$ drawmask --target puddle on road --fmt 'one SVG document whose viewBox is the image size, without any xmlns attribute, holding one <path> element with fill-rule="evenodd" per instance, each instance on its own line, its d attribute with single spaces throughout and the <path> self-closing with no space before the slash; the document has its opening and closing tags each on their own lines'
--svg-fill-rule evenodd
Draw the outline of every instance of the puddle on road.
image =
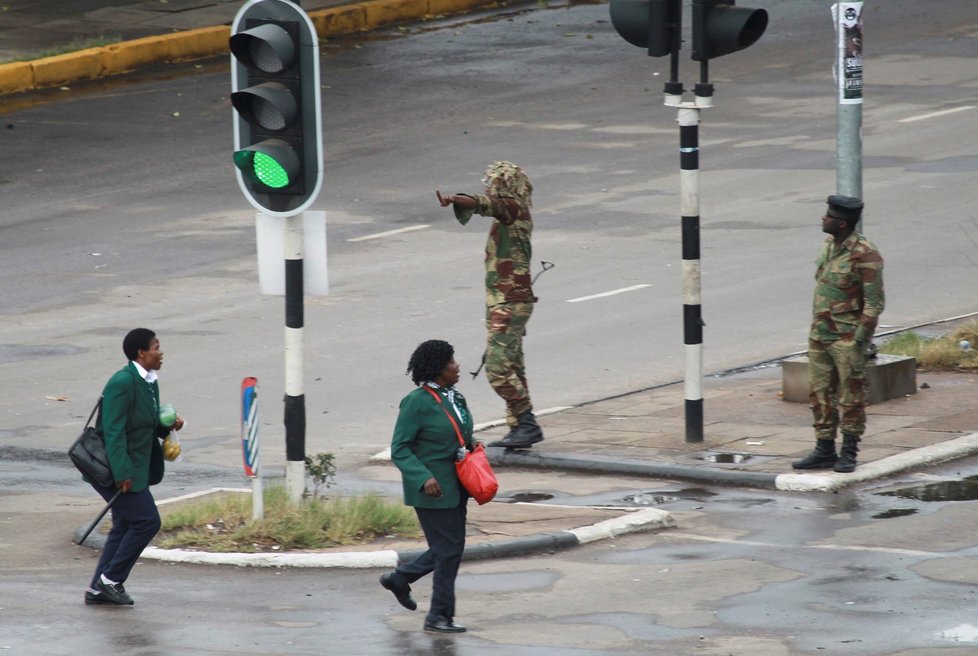
<svg viewBox="0 0 978 656">
<path fill-rule="evenodd" d="M 963 624 L 953 628 L 944 630 L 937 633 L 937 638 L 954 642 L 978 642 L 978 627 L 970 624 Z"/>
<path fill-rule="evenodd" d="M 876 493 L 881 496 L 893 496 L 927 502 L 962 501 L 978 500 L 978 475 L 956 480 L 930 483 L 884 492 Z"/>
<path fill-rule="evenodd" d="M 535 490 L 525 490 L 497 497 L 496 501 L 508 503 L 525 503 L 544 502 L 555 499 L 555 503 L 570 506 L 635 507 L 650 507 L 682 501 L 694 501 L 700 504 L 716 494 L 703 488 L 686 488 L 678 490 L 671 489 L 661 490 L 642 490 L 630 492 L 621 490 L 577 497 Z"/>
</svg>

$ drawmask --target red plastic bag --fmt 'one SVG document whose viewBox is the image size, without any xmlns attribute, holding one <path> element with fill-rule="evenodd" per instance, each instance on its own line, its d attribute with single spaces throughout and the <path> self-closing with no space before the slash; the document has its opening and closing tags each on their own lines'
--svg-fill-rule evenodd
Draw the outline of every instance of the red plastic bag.
<svg viewBox="0 0 978 656">
<path fill-rule="evenodd" d="M 488 503 L 494 498 L 498 490 L 498 482 L 485 453 L 484 447 L 480 443 L 473 451 L 469 452 L 463 460 L 456 462 L 457 474 L 462 484 L 472 497 L 481 505 Z"/>
</svg>

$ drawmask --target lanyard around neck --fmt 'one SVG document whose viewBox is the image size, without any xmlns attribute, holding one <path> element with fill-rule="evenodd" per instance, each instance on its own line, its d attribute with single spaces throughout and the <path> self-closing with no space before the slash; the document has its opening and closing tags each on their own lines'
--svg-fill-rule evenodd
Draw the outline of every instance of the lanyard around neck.
<svg viewBox="0 0 978 656">
<path fill-rule="evenodd" d="M 464 448 L 465 442 L 457 423 L 455 420 L 445 407 L 439 394 L 425 384 L 423 388 L 430 393 L 445 413 L 452 425 L 460 443 Z"/>
</svg>

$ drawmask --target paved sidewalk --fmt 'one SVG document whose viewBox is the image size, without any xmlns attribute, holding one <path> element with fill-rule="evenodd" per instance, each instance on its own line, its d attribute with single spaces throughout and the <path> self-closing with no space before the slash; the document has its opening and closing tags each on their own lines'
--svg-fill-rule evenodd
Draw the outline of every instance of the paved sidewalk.
<svg viewBox="0 0 978 656">
<path fill-rule="evenodd" d="M 909 469 L 978 453 L 978 373 L 917 373 L 918 393 L 867 408 L 867 430 L 860 445 L 859 466 L 851 475 L 829 472 L 795 473 L 789 463 L 811 451 L 815 442 L 808 405 L 781 400 L 781 368 L 773 366 L 719 378 L 707 378 L 704 384 L 704 442 L 697 444 L 685 443 L 684 387 L 678 384 L 584 405 L 539 419 L 547 439 L 529 451 L 489 450 L 492 462 L 498 466 L 535 467 L 676 478 L 799 491 L 827 491 Z M 498 429 L 486 432 L 483 438 L 488 443 L 504 432 Z"/>
</svg>

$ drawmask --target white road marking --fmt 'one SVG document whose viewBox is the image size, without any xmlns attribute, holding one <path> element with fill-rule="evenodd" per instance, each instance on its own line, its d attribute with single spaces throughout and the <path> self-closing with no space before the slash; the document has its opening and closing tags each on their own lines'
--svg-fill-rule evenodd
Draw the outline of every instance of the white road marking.
<svg viewBox="0 0 978 656">
<path fill-rule="evenodd" d="M 934 112 L 910 117 L 898 120 L 897 122 L 906 123 L 935 118 L 967 110 L 973 109 L 977 106 L 963 106 Z"/>
<path fill-rule="evenodd" d="M 639 284 L 606 292 L 577 298 L 569 299 L 565 302 L 572 303 L 581 302 L 601 298 L 638 290 L 643 288 L 650 287 L 652 284 Z"/>
<path fill-rule="evenodd" d="M 411 226 L 358 237 L 348 239 L 347 242 L 359 242 L 374 239 L 386 237 L 403 233 L 425 229 L 431 226 L 427 224 L 423 224 L 421 225 Z"/>
</svg>

